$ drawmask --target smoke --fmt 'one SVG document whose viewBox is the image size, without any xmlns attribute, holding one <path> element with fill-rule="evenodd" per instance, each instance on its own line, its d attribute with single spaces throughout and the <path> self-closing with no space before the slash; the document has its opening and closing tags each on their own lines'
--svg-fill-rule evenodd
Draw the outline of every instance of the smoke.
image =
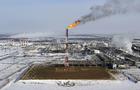
<svg viewBox="0 0 140 90">
<path fill-rule="evenodd" d="M 131 38 L 127 36 L 126 36 L 122 35 L 124 36 L 120 35 L 115 35 L 112 39 L 112 45 L 118 48 L 120 48 L 126 51 L 127 52 L 132 54 L 132 48 L 131 50 L 132 44 L 132 38 Z"/>
<path fill-rule="evenodd" d="M 140 11 L 140 0 L 107 0 L 105 4 L 101 5 L 92 6 L 90 9 L 91 11 L 90 13 L 86 15 L 81 17 L 80 20 L 82 24 L 83 24 L 90 21 L 95 21 L 95 20 L 110 16 L 120 14 L 136 13 L 139 13 Z M 132 53 L 132 48 L 131 50 L 132 44 L 132 39 L 130 37 L 121 35 L 115 35 L 112 40 L 112 43 L 115 47 L 120 48 L 130 53 Z"/>
<path fill-rule="evenodd" d="M 113 15 L 120 14 L 124 14 L 132 12 L 140 12 L 140 0 L 107 0 L 105 4 L 101 5 L 94 6 L 90 8 L 91 11 L 92 12 L 84 16 L 82 16 L 80 20 L 83 24 L 90 21 L 94 21 L 94 20 L 102 18 Z"/>
<path fill-rule="evenodd" d="M 35 32 L 33 33 L 22 33 L 16 34 L 11 36 L 11 38 L 33 38 L 46 37 L 51 37 L 52 35 L 56 35 L 54 33 L 50 33 L 49 31 L 49 33 L 45 32 Z"/>
</svg>

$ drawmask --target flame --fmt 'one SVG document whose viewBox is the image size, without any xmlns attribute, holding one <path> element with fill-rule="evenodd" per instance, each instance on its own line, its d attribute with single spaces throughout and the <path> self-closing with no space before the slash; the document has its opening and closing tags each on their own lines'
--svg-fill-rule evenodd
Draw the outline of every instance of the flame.
<svg viewBox="0 0 140 90">
<path fill-rule="evenodd" d="M 81 22 L 82 21 L 78 20 L 68 26 L 67 27 L 66 29 L 70 29 L 74 28 L 80 24 Z"/>
</svg>

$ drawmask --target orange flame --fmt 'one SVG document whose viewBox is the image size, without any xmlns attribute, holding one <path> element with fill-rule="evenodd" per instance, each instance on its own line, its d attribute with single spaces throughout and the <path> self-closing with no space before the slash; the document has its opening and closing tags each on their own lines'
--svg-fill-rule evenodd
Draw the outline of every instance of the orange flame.
<svg viewBox="0 0 140 90">
<path fill-rule="evenodd" d="M 66 29 L 70 29 L 74 28 L 80 24 L 81 22 L 82 21 L 78 20 L 68 26 Z"/>
</svg>

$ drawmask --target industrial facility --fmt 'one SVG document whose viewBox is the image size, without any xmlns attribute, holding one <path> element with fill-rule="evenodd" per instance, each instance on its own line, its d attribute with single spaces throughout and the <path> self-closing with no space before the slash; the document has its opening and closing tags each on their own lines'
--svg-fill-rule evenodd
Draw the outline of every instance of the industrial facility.
<svg viewBox="0 0 140 90">
<path fill-rule="evenodd" d="M 138 0 L 84 0 L 78 1 L 70 0 L 64 1 L 66 0 L 50 0 L 36 1 L 38 0 L 30 1 L 26 0 L 20 1 L 16 0 L 12 1 L 0 1 L 1 6 L 0 13 L 0 33 L 7 33 L 5 34 L 0 34 L 0 90 L 68 90 L 134 90 L 140 90 L 140 35 L 139 31 L 140 25 L 140 1 Z M 87 8 L 92 3 L 94 4 L 90 8 L 90 10 L 87 14 Z M 72 24 L 68 24 L 74 20 L 75 20 Z"/>
<path fill-rule="evenodd" d="M 30 80 L 43 80 L 41 79 L 48 80 L 68 80 L 66 79 L 73 80 L 99 80 L 114 80 L 118 81 L 119 80 L 123 81 L 128 80 L 131 82 L 135 83 L 139 82 L 140 78 L 140 65 L 139 48 L 139 43 L 137 39 L 134 39 L 132 43 L 131 50 L 132 50 L 130 53 L 130 49 L 126 46 L 118 47 L 116 47 L 117 43 L 113 43 L 113 37 L 100 36 L 94 35 L 69 35 L 69 38 L 67 38 L 68 42 L 64 41 L 66 40 L 65 36 L 59 37 L 60 38 L 52 37 L 45 37 L 41 39 L 25 38 L 1 38 L 0 42 L 0 49 L 2 53 L 0 60 L 0 62 L 1 70 L 0 68 L 1 76 L 0 74 L 1 82 L 0 87 L 2 88 L 8 85 L 11 81 L 14 82 Z M 59 86 L 72 87 L 76 85 L 78 84 L 75 82 L 71 83 L 71 82 L 66 83 L 62 82 L 55 83 Z"/>
</svg>

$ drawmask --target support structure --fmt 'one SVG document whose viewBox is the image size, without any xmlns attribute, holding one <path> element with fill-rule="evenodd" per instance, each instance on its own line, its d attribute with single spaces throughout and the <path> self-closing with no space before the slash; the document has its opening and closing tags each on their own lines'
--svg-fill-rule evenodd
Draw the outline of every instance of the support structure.
<svg viewBox="0 0 140 90">
<path fill-rule="evenodd" d="M 66 29 L 66 33 L 65 44 L 66 45 L 65 50 L 65 58 L 64 65 L 65 67 L 69 67 L 69 63 L 68 58 L 69 60 L 68 55 L 69 55 L 68 50 L 68 29 Z"/>
</svg>

